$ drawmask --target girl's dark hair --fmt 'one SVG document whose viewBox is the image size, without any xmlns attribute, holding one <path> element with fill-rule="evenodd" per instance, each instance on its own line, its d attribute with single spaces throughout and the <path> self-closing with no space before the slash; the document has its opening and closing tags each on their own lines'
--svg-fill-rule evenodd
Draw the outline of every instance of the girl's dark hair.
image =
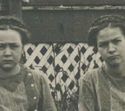
<svg viewBox="0 0 125 111">
<path fill-rule="evenodd" d="M 26 42 L 27 44 L 29 40 L 29 33 L 23 22 L 17 18 L 12 16 L 1 16 L 0 19 L 0 30 L 6 30 L 11 29 L 16 31 L 20 33 L 22 42 L 25 46 Z"/>
<path fill-rule="evenodd" d="M 105 16 L 101 16 L 94 21 L 91 26 L 88 32 L 88 43 L 90 46 L 94 46 L 97 47 L 97 36 L 98 32 L 106 27 L 110 24 L 111 27 L 119 27 L 122 31 L 124 35 L 125 33 L 125 17 L 120 15 L 103 15 Z"/>
</svg>

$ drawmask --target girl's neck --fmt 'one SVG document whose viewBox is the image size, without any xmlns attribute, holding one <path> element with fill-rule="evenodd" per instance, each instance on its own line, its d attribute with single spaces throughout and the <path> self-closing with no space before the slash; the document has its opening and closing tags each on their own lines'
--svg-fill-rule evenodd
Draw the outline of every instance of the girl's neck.
<svg viewBox="0 0 125 111">
<path fill-rule="evenodd" d="M 121 64 L 116 66 L 111 66 L 105 63 L 104 65 L 106 72 L 108 72 L 110 74 L 116 76 L 114 75 L 121 77 L 123 77 L 121 76 L 125 77 L 125 64 Z"/>
<path fill-rule="evenodd" d="M 3 77 L 4 78 L 12 76 L 18 74 L 20 71 L 20 65 L 18 63 L 13 69 L 8 71 L 3 71 L 5 70 L 0 69 L 0 77 Z"/>
</svg>

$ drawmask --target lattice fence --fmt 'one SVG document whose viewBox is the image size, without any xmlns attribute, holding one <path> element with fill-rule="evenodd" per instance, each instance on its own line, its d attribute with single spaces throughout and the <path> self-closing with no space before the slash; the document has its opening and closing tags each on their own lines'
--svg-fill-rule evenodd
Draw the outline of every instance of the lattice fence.
<svg viewBox="0 0 125 111">
<path fill-rule="evenodd" d="M 101 66 L 102 62 L 102 60 L 100 56 L 97 52 L 93 47 L 88 47 L 88 45 L 83 43 L 77 43 L 79 44 L 71 43 L 60 44 L 55 43 L 51 44 L 50 44 L 43 43 L 35 45 L 33 44 L 29 44 L 25 46 L 26 60 L 26 61 L 25 65 L 33 69 L 39 69 L 41 72 L 42 73 L 47 75 L 50 83 L 51 90 L 54 91 L 56 88 L 56 93 L 58 97 L 58 99 L 61 99 L 61 96 L 58 96 L 62 94 L 67 90 L 70 95 L 78 90 L 78 81 L 81 76 L 88 70 Z"/>
</svg>

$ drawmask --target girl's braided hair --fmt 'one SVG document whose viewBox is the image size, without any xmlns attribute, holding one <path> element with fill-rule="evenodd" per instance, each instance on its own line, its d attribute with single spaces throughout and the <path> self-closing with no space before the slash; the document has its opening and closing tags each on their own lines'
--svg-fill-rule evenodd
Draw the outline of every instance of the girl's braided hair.
<svg viewBox="0 0 125 111">
<path fill-rule="evenodd" d="M 0 30 L 6 30 L 11 29 L 16 31 L 20 33 L 21 37 L 22 43 L 25 44 L 29 41 L 29 33 L 23 22 L 17 18 L 12 16 L 1 16 L 0 19 Z"/>
<path fill-rule="evenodd" d="M 119 27 L 122 31 L 124 35 L 125 33 L 125 17 L 120 15 L 103 15 L 105 16 L 101 16 L 94 21 L 91 26 L 88 32 L 88 43 L 90 46 L 94 46 L 97 47 L 97 38 L 96 38 L 99 31 L 103 29 L 109 25 L 109 23 L 111 27 Z"/>
</svg>

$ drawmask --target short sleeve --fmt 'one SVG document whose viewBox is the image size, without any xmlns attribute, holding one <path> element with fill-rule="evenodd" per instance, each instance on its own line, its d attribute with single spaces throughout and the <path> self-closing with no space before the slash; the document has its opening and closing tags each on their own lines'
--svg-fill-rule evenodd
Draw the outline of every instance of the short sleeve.
<svg viewBox="0 0 125 111">
<path fill-rule="evenodd" d="M 98 111 L 96 107 L 96 103 L 98 103 L 96 101 L 94 85 L 90 74 L 86 74 L 86 76 L 84 76 L 84 77 L 80 79 L 79 84 L 80 88 L 79 89 L 79 104 L 78 102 L 79 111 Z"/>
</svg>

